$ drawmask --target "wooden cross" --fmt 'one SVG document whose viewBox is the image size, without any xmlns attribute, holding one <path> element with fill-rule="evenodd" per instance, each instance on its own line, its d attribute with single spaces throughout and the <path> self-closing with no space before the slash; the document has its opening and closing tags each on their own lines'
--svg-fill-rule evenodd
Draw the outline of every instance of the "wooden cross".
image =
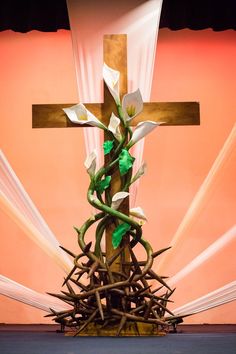
<svg viewBox="0 0 236 354">
<path fill-rule="evenodd" d="M 143 110 L 139 115 L 132 120 L 133 127 L 142 121 L 148 120 L 166 122 L 162 125 L 200 125 L 199 110 L 199 104 L 196 102 L 168 102 L 166 103 L 144 103 Z M 104 62 L 109 66 L 120 72 L 120 95 L 122 100 L 123 95 L 127 93 L 127 40 L 126 35 L 104 35 Z M 61 108 L 69 107 L 74 104 L 48 104 L 46 105 L 33 105 L 32 109 L 33 117 L 33 128 L 46 128 L 81 127 L 81 125 L 77 125 L 71 122 Z M 107 126 L 112 112 L 116 113 L 116 107 L 114 101 L 106 87 L 104 87 L 104 103 L 85 104 L 86 108 L 91 112 Z M 106 256 L 109 258 L 114 252 L 111 242 L 111 235 L 114 226 L 110 225 L 107 229 L 106 234 Z M 112 177 L 112 184 L 111 186 L 112 194 L 119 190 L 119 173 L 115 172 Z M 129 210 L 128 200 L 124 203 L 122 203 L 122 212 L 128 214 Z M 118 259 L 114 269 L 118 270 L 120 260 Z M 127 253 L 124 258 L 127 259 Z"/>
</svg>

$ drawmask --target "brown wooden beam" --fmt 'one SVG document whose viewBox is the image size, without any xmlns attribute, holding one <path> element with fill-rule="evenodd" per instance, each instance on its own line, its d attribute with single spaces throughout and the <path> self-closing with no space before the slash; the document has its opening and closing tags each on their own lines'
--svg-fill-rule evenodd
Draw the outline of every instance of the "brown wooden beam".
<svg viewBox="0 0 236 354">
<path fill-rule="evenodd" d="M 145 120 L 160 121 L 166 122 L 162 125 L 200 125 L 200 119 L 199 102 L 160 102 L 154 103 L 145 103 L 143 111 L 131 122 L 133 126 L 137 125 L 141 121 Z M 81 127 L 81 125 L 73 124 L 67 117 L 62 108 L 71 107 L 74 104 L 34 104 L 32 107 L 32 128 L 54 128 L 77 127 Z M 107 117 L 104 117 L 104 109 L 102 109 L 103 103 L 97 103 L 95 104 L 84 104 L 99 120 L 107 122 Z"/>
</svg>

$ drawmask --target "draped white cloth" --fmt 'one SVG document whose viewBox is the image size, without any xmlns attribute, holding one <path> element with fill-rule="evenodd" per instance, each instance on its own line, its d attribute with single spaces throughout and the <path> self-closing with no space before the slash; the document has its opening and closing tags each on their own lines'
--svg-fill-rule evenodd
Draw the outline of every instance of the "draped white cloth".
<svg viewBox="0 0 236 354">
<path fill-rule="evenodd" d="M 128 91 L 131 92 L 139 88 L 144 101 L 149 101 L 150 97 L 158 31 L 162 4 L 162 0 L 151 0 L 147 1 L 133 0 L 126 1 L 122 0 L 117 0 L 113 1 L 107 0 L 86 0 L 88 1 L 67 0 L 67 4 L 70 22 L 72 37 L 73 51 L 75 63 L 78 93 L 79 100 L 84 103 L 94 103 L 103 101 L 102 78 L 103 56 L 103 34 L 127 34 L 128 78 Z M 86 150 L 87 156 L 95 149 L 99 152 L 101 145 L 99 131 L 97 128 L 84 128 Z M 136 160 L 133 168 L 136 172 L 142 161 L 144 141 L 140 141 L 134 148 L 133 153 Z M 130 202 L 132 208 L 134 206 L 139 180 L 130 188 Z M 102 159 L 100 154 L 98 158 L 100 164 Z"/>
<path fill-rule="evenodd" d="M 220 306 L 229 302 L 236 300 L 236 280 L 227 284 L 222 287 L 215 290 L 199 298 L 184 305 L 173 310 L 173 314 L 182 316 L 190 314 L 194 314 L 208 310 L 215 307 Z"/>
<path fill-rule="evenodd" d="M 49 295 L 39 293 L 16 282 L 0 274 L 0 293 L 3 295 L 31 306 L 42 310 L 51 313 L 50 308 L 56 311 L 63 311 L 71 308 L 69 305 Z"/>
<path fill-rule="evenodd" d="M 199 267 L 205 263 L 203 262 L 209 261 L 215 255 L 220 251 L 223 251 L 223 249 L 234 241 L 236 240 L 236 225 L 235 225 L 231 228 L 208 247 L 196 257 L 171 278 L 167 280 L 168 285 L 171 287 L 175 286 L 175 284 L 191 273 L 193 271 Z"/>
<path fill-rule="evenodd" d="M 8 214 L 25 233 L 32 240 L 51 257 L 52 257 L 59 266 L 67 273 L 73 268 L 73 264 L 64 251 L 60 249 L 58 241 L 29 196 L 1 150 L 0 151 L 0 206 L 4 212 Z"/>
</svg>

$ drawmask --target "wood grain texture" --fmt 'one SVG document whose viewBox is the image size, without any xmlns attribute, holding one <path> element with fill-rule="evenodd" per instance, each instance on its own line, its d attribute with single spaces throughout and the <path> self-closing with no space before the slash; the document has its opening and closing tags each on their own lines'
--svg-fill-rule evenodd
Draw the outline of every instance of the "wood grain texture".
<svg viewBox="0 0 236 354">
<path fill-rule="evenodd" d="M 104 61 L 107 65 L 116 70 L 120 72 L 120 95 L 122 100 L 123 95 L 127 93 L 127 35 L 123 34 L 118 35 L 105 35 L 103 43 L 103 51 Z"/>
<path fill-rule="evenodd" d="M 149 103 L 144 103 L 144 107 L 142 112 L 138 116 L 133 119 L 132 124 L 134 126 L 143 121 L 148 120 L 159 122 L 164 122 L 163 126 L 164 125 L 174 126 L 177 125 L 200 125 L 200 118 L 199 103 L 197 102 L 153 102 Z"/>
<path fill-rule="evenodd" d="M 176 126 L 177 125 L 200 125 L 200 117 L 199 102 L 153 102 L 151 103 L 144 103 L 144 109 L 139 115 L 132 120 L 132 127 L 142 121 L 149 120 L 166 122 L 162 125 Z M 74 104 L 36 104 L 32 106 L 32 112 L 33 116 L 32 123 L 32 128 L 54 128 L 83 127 L 81 125 L 72 123 L 67 117 L 62 108 L 71 107 Z M 107 124 L 109 118 L 112 111 L 116 112 L 116 108 L 112 109 L 112 103 L 108 105 L 109 110 L 106 112 L 104 107 L 108 104 L 97 103 L 92 104 L 85 104 L 86 108 L 90 110 L 93 114 L 105 124 Z M 89 125 L 82 125 L 87 126 Z"/>
<path fill-rule="evenodd" d="M 65 108 L 70 107 L 75 104 L 34 104 L 32 107 L 32 128 L 64 128 L 73 127 L 80 128 L 85 126 L 89 127 L 89 125 L 80 125 L 72 123 L 62 109 Z M 102 104 L 86 104 L 87 109 L 89 109 L 98 119 L 102 119 L 102 107 L 101 109 Z"/>
</svg>

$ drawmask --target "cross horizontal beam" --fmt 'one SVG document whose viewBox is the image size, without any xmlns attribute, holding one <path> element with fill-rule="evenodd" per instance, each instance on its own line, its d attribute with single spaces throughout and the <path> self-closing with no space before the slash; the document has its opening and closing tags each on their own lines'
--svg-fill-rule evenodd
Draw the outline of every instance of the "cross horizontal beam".
<svg viewBox="0 0 236 354">
<path fill-rule="evenodd" d="M 200 117 L 199 102 L 152 102 L 148 103 L 144 103 L 144 110 L 136 117 L 132 121 L 133 127 L 142 121 L 149 120 L 157 122 L 166 122 L 163 125 L 173 126 L 178 125 L 200 125 Z M 71 107 L 74 104 L 34 104 L 32 107 L 32 114 L 33 118 L 32 123 L 32 128 L 54 128 L 77 127 L 81 127 L 81 126 L 73 123 L 68 119 L 62 108 Z M 87 109 L 103 122 L 107 122 L 109 117 L 104 116 L 103 103 L 90 104 L 85 104 Z"/>
</svg>

